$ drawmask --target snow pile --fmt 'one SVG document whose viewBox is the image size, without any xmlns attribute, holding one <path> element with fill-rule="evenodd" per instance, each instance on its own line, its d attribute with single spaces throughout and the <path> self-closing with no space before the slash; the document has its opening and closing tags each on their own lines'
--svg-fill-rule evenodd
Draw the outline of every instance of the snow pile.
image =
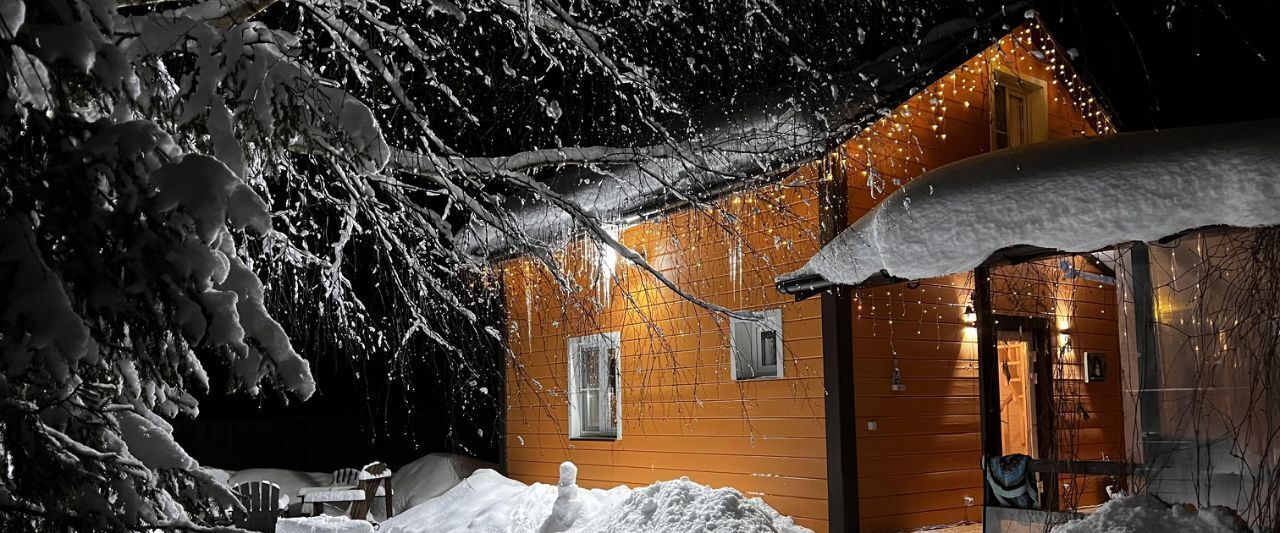
<svg viewBox="0 0 1280 533">
<path fill-rule="evenodd" d="M 1109 501 L 1088 517 L 1057 526 L 1052 533 L 1130 533 L 1153 532 L 1210 533 L 1242 533 L 1250 531 L 1248 526 L 1242 523 L 1236 514 L 1222 507 L 1197 508 L 1190 504 L 1170 506 L 1148 496 L 1130 496 Z"/>
<path fill-rule="evenodd" d="M 375 531 L 371 523 L 363 520 L 354 520 L 344 516 L 331 516 L 321 515 L 321 516 L 298 518 L 289 518 L 277 520 L 276 533 L 371 533 Z"/>
<path fill-rule="evenodd" d="M 881 274 L 907 279 L 931 278 L 973 269 L 1001 249 L 1022 245 L 1069 252 L 1088 252 L 1126 241 L 1152 241 L 1190 229 L 1216 225 L 1254 227 L 1280 225 L 1280 121 L 1272 120 L 1048 142 L 997 151 L 941 167 L 906 184 L 827 245 L 801 269 L 780 278 L 780 282 L 818 275 L 833 283 L 854 285 Z"/>
<path fill-rule="evenodd" d="M 661 482 L 633 490 L 622 485 L 608 490 L 578 488 L 575 483 L 576 468 L 567 462 L 561 469 L 561 482 L 556 486 L 537 483 L 526 485 L 487 469 L 480 470 L 444 494 L 382 523 L 380 531 L 386 533 L 447 533 L 451 532 L 520 533 L 608 533 L 767 532 L 800 533 L 809 531 L 779 514 L 758 498 L 748 498 L 732 488 L 714 489 L 685 479 Z"/>
<path fill-rule="evenodd" d="M 803 532 L 809 529 L 795 525 L 790 518 L 782 516 L 758 498 L 747 498 L 735 489 L 729 488 L 713 489 L 682 477 L 678 480 L 660 482 L 632 491 L 629 496 L 618 504 L 606 507 L 597 516 L 578 525 L 573 531 L 676 533 L 695 532 Z"/>
<path fill-rule="evenodd" d="M 394 506 L 397 514 L 443 494 L 476 471 L 482 468 L 493 468 L 492 464 L 476 459 L 460 455 L 440 453 L 430 453 L 397 469 L 391 480 L 391 484 L 394 491 Z"/>
</svg>

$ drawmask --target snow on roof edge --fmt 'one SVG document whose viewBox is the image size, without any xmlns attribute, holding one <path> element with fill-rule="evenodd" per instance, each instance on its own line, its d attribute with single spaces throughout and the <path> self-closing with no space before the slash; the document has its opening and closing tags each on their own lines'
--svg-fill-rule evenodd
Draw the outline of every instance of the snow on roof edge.
<svg viewBox="0 0 1280 533">
<path fill-rule="evenodd" d="M 979 36 L 978 28 L 1004 22 L 1007 15 L 999 14 L 983 20 L 959 19 L 944 21 L 931 30 L 926 39 L 910 47 L 903 46 L 891 48 L 875 59 L 861 65 L 844 76 L 852 83 L 845 91 L 845 109 L 798 109 L 790 98 L 763 98 L 760 108 L 741 111 L 721 118 L 724 122 L 708 126 L 700 135 L 717 138 L 735 134 L 747 137 L 778 137 L 779 130 L 791 145 L 773 147 L 773 161 L 805 161 L 830 149 L 824 143 L 830 138 L 824 127 L 834 122 L 846 125 L 844 139 L 856 134 L 862 122 L 879 116 L 885 105 L 878 93 L 889 88 L 904 92 L 901 98 L 892 97 L 894 107 L 917 91 L 922 78 L 931 80 L 955 68 L 1007 33 Z M 671 195 L 666 183 L 675 184 L 682 194 L 697 197 L 709 190 L 729 184 L 723 177 L 691 174 L 688 162 L 676 160 L 657 160 L 646 163 L 621 165 L 604 172 L 574 167 L 562 169 L 561 173 L 578 174 L 579 186 L 561 193 L 604 222 L 647 204 L 648 200 L 638 203 L 633 199 L 656 195 Z M 576 221 L 567 213 L 544 201 L 518 194 L 509 199 L 516 208 L 515 222 L 529 239 L 543 244 L 575 234 Z M 462 247 L 468 254 L 479 257 L 503 257 L 512 244 L 505 231 L 473 222 L 459 235 Z M 758 158 L 749 154 L 733 160 L 718 161 L 716 166 L 727 172 L 769 172 Z M 886 77 L 889 72 L 902 67 L 899 62 L 917 65 L 914 71 Z M 1007 9 L 1018 12 L 1026 9 L 1026 2 L 1013 2 Z M 936 55 L 926 58 L 918 57 L 927 51 Z M 664 184 L 653 175 L 663 176 Z"/>
<path fill-rule="evenodd" d="M 1249 227 L 1280 225 L 1280 120 L 1258 121 L 1054 141 L 984 154 L 940 167 L 906 184 L 822 248 L 804 267 L 779 277 L 778 284 L 819 276 L 834 284 L 855 285 L 882 274 L 905 279 L 925 279 L 971 270 L 1001 250 L 1017 246 L 1032 246 L 1072 253 L 1093 251 L 1122 242 L 1152 241 L 1190 229 L 1219 225 Z"/>
</svg>

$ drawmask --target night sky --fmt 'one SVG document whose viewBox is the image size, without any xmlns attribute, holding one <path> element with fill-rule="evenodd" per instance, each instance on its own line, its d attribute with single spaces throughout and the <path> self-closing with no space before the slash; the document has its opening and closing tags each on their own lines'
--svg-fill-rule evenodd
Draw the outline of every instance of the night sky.
<svg viewBox="0 0 1280 533">
<path fill-rule="evenodd" d="M 1280 77 L 1280 34 L 1274 27 L 1280 15 L 1280 3 L 1261 1 L 1155 2 L 1120 0 L 1037 1 L 1041 14 L 1063 46 L 1076 48 L 1082 55 L 1076 63 L 1093 77 L 1094 84 L 1106 97 L 1117 116 L 1121 131 L 1221 123 L 1280 116 L 1280 101 L 1275 86 Z"/>
</svg>

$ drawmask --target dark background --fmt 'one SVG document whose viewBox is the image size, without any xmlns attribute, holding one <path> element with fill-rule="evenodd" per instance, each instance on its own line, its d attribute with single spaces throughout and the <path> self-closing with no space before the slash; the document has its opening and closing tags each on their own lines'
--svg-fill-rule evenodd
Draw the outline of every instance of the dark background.
<svg viewBox="0 0 1280 533">
<path fill-rule="evenodd" d="M 1280 73 L 1280 33 L 1274 28 L 1280 14 L 1280 3 L 1265 1 L 1191 1 L 1187 2 L 1112 0 L 1079 0 L 1036 3 L 1041 15 L 1062 45 L 1076 48 L 1082 54 L 1076 63 L 1094 78 L 1094 85 L 1108 98 L 1122 132 L 1280 117 L 1280 99 L 1276 91 Z"/>
<path fill-rule="evenodd" d="M 320 389 L 310 401 L 299 404 L 269 391 L 256 398 L 218 393 L 222 377 L 211 368 L 215 392 L 200 398 L 202 413 L 198 421 L 180 420 L 175 425 L 176 438 L 204 465 L 233 469 L 265 466 L 319 471 L 383 460 L 397 466 L 431 451 L 449 451 L 497 461 L 500 447 L 502 353 L 498 344 L 480 335 L 464 345 L 485 375 L 459 374 L 457 361 L 429 344 L 410 347 L 409 372 L 392 371 L 384 354 L 354 354 L 319 341 L 298 347 L 310 360 Z M 1113 111 L 1121 132 L 1280 117 L 1280 68 L 1279 6 L 1273 2 L 1084 0 L 1031 2 L 1060 43 L 1081 53 L 1075 63 Z M 669 77 L 681 85 L 673 90 L 689 110 L 812 72 L 787 70 L 793 54 L 818 70 L 838 73 L 908 40 L 915 21 L 927 28 L 951 18 L 999 11 L 999 2 L 924 2 L 906 8 L 879 3 L 817 3 L 799 11 L 787 27 L 794 35 L 781 44 L 766 37 L 732 44 L 741 27 L 722 11 L 704 7 L 705 24 L 695 30 L 679 27 L 659 28 L 657 35 L 625 35 L 635 57 L 647 56 L 654 68 L 677 72 L 691 56 L 702 69 Z M 448 134 L 451 144 L 480 152 L 504 153 L 562 142 L 566 144 L 615 141 L 616 125 L 630 122 L 623 111 L 613 111 L 608 85 L 552 73 L 526 85 L 475 89 L 476 99 L 494 103 L 479 126 L 460 126 Z M 540 106 L 532 104 L 536 96 L 555 98 L 564 106 L 564 116 L 548 124 Z M 285 325 L 293 338 L 315 338 L 304 312 Z M 502 330 L 501 309 L 489 308 L 483 318 Z M 475 45 L 481 49 L 490 38 L 478 29 Z M 503 128 L 500 121 L 533 124 L 527 128 Z M 750 47 L 775 54 L 752 60 Z M 502 55 L 519 52 L 493 49 L 495 70 Z M 865 41 L 855 39 L 856 24 L 867 30 Z M 1009 24 L 1019 24 L 1022 12 L 1010 12 Z M 448 110 L 440 110 L 440 121 L 449 122 Z"/>
<path fill-rule="evenodd" d="M 461 350 L 448 352 L 417 334 L 398 353 L 374 352 L 339 345 L 331 313 L 315 307 L 312 299 L 298 298 L 282 285 L 267 287 L 268 306 L 288 334 L 295 349 L 308 360 L 318 389 L 305 403 L 273 386 L 264 386 L 258 396 L 226 392 L 228 371 L 218 360 L 204 361 L 212 391 L 197 395 L 201 411 L 197 419 L 182 418 L 174 422 L 175 439 L 202 465 L 232 470 L 260 467 L 325 472 L 344 467 L 359 467 L 379 459 L 396 468 L 430 452 L 451 452 L 497 462 L 502 424 L 499 417 L 504 374 L 501 343 L 483 329 L 487 326 L 503 331 L 497 289 L 475 292 L 477 323 L 441 306 L 435 330 L 449 337 Z M 371 244 L 356 237 L 346 255 L 347 277 L 383 332 L 406 330 L 400 302 L 386 299 L 378 284 L 386 285 L 378 266 L 386 266 Z"/>
</svg>

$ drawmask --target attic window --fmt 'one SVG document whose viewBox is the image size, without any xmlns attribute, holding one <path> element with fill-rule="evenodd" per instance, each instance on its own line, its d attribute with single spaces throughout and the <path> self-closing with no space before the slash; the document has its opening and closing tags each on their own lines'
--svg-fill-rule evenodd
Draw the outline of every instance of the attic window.
<svg viewBox="0 0 1280 533">
<path fill-rule="evenodd" d="M 781 314 L 780 308 L 779 309 L 747 313 L 750 318 L 742 319 L 734 318 L 730 320 L 732 369 L 734 380 L 745 380 L 769 378 L 779 378 L 783 376 L 783 352 Z"/>
<path fill-rule="evenodd" d="M 993 89 L 992 108 L 992 149 L 1008 148 L 1045 140 L 1047 131 L 1047 120 L 1045 96 L 1042 82 L 1030 78 L 1017 76 L 1001 71 L 996 77 L 996 82 Z"/>
</svg>

